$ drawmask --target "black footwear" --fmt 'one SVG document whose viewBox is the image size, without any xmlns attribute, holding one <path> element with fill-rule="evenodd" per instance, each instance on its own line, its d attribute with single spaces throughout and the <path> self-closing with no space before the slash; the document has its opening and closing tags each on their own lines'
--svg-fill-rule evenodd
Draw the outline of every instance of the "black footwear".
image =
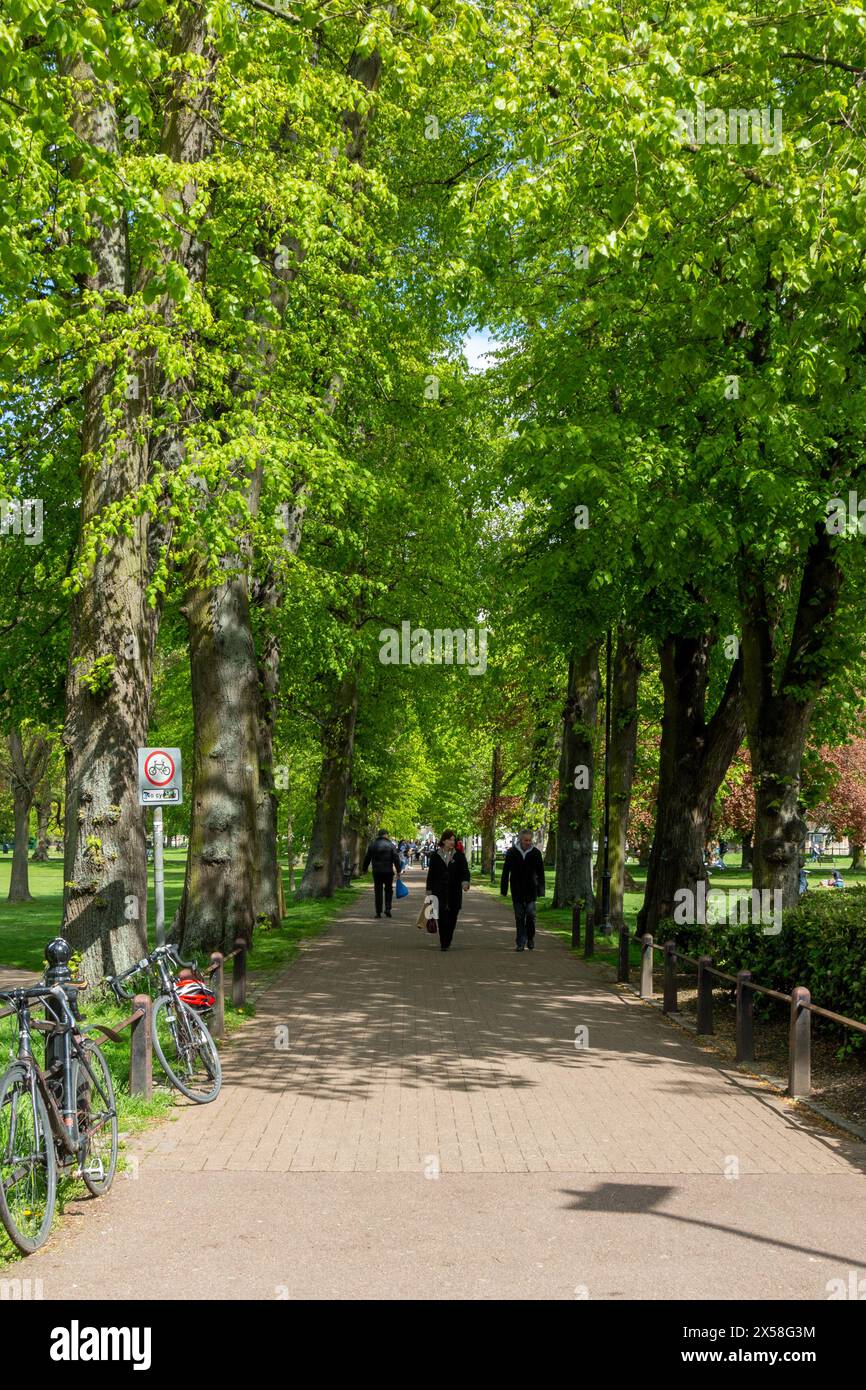
<svg viewBox="0 0 866 1390">
<path fill-rule="evenodd" d="M 386 910 L 385 915 L 385 916 L 389 918 L 393 915 L 392 914 L 390 910 Z"/>
<path fill-rule="evenodd" d="M 375 916 L 378 921 L 381 917 L 381 913 L 376 913 Z"/>
<path fill-rule="evenodd" d="M 530 950 L 534 950 L 534 940 L 529 940 L 527 943 L 527 948 Z"/>
<path fill-rule="evenodd" d="M 525 948 L 521 945 L 517 945 L 514 949 L 518 952 L 522 952 Z"/>
</svg>

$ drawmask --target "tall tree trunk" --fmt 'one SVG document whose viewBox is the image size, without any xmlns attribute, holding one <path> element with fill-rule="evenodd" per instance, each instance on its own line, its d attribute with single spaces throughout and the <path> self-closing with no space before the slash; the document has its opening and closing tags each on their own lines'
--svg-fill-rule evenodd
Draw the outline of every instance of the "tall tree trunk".
<svg viewBox="0 0 866 1390">
<path fill-rule="evenodd" d="M 799 856 L 807 828 L 800 804 L 800 777 L 803 754 L 816 698 L 827 682 L 842 578 L 832 539 L 823 523 L 818 523 L 805 560 L 789 647 L 783 663 L 777 662 L 776 639 L 780 628 L 762 579 L 746 572 L 740 579 L 742 618 L 745 704 L 755 790 L 756 814 L 752 883 L 759 890 L 782 890 L 784 907 L 796 906 L 799 898 L 798 884 Z"/>
<path fill-rule="evenodd" d="M 160 547 L 168 544 L 170 529 L 133 511 L 122 528 L 114 528 L 108 553 L 97 553 L 70 604 L 71 634 L 63 741 L 66 757 L 66 782 L 64 931 L 83 958 L 82 973 L 93 978 L 130 966 L 145 947 L 146 859 L 144 818 L 137 795 L 137 748 L 147 742 L 153 656 L 160 609 L 147 604 L 147 589 Z M 123 402 L 119 440 L 115 429 L 110 467 L 106 467 L 117 360 L 99 361 L 85 386 L 81 457 L 81 551 L 87 551 L 90 530 L 108 508 L 127 502 L 169 458 L 179 433 L 167 429 L 148 455 L 140 419 L 147 398 L 156 399 L 166 382 L 154 355 L 141 369 L 141 389 Z M 176 196 L 188 213 L 197 198 L 197 185 L 187 172 L 209 153 L 213 138 L 206 118 L 214 53 L 204 4 L 182 3 L 173 50 L 175 57 L 205 59 L 204 72 L 179 62 L 162 125 L 162 154 L 187 168 Z M 112 221 L 95 220 L 89 249 L 96 271 L 84 282 L 88 292 L 105 297 L 106 313 L 122 308 L 131 288 L 126 214 L 121 212 Z M 86 62 L 77 58 L 71 67 L 75 132 L 104 159 L 115 159 L 119 150 L 116 112 L 111 98 Z M 181 262 L 193 284 L 205 279 L 205 248 L 193 233 L 184 231 L 178 248 L 165 247 L 162 259 Z M 165 295 L 160 310 L 167 325 L 173 318 L 173 301 Z M 167 393 L 179 398 L 186 387 L 176 382 Z"/>
<path fill-rule="evenodd" d="M 278 851 L 278 801 L 274 776 L 273 755 L 279 684 L 279 641 L 274 633 L 268 632 L 264 635 L 258 669 L 258 710 L 257 733 L 258 790 L 256 808 L 256 831 L 257 865 L 254 887 L 254 912 L 256 920 L 277 927 L 283 914 L 281 910 L 281 876 Z M 275 605 L 275 598 L 268 601 L 271 611 Z M 275 587 L 272 580 L 269 588 L 275 595 Z"/>
<path fill-rule="evenodd" d="M 550 799 L 556 760 L 556 721 L 548 711 L 555 697 L 555 689 L 550 687 L 537 708 L 529 771 L 522 815 L 523 824 L 533 829 L 533 843 L 543 848 L 547 835 Z"/>
<path fill-rule="evenodd" d="M 556 870 L 553 907 L 571 906 L 581 898 L 585 900 L 588 912 L 594 911 L 592 875 L 592 810 L 594 771 L 594 746 L 598 716 L 599 680 L 598 643 L 594 643 L 583 652 L 570 658 L 567 692 L 563 718 L 562 741 L 559 772 L 559 799 L 556 830 Z"/>
<path fill-rule="evenodd" d="M 258 789 L 258 757 L 257 724 L 258 674 L 251 631 L 246 576 L 234 575 L 218 587 L 197 586 L 188 594 L 186 610 L 190 641 L 190 659 L 194 720 L 194 743 L 190 837 L 185 884 L 176 929 L 184 953 L 232 949 L 236 938 L 251 943 L 254 923 L 254 877 L 256 870 L 256 805 Z"/>
<path fill-rule="evenodd" d="M 27 789 L 17 788 L 13 792 L 14 839 L 9 892 L 7 900 L 11 903 L 17 903 L 31 901 L 32 897 L 29 890 L 29 824 L 31 805 L 31 799 Z"/>
<path fill-rule="evenodd" d="M 43 862 L 48 860 L 48 828 L 51 811 L 51 798 L 47 795 L 39 799 L 35 804 L 37 819 L 37 842 L 32 857 L 33 862 Z"/>
<path fill-rule="evenodd" d="M 636 758 L 638 722 L 637 704 L 640 669 L 636 642 L 620 629 L 613 662 L 612 683 L 611 746 L 609 753 L 610 821 L 609 861 L 611 878 L 610 897 L 610 916 L 613 929 L 618 932 L 624 924 L 624 895 L 626 884 L 627 833 Z"/>
<path fill-rule="evenodd" d="M 543 859 L 545 867 L 555 867 L 556 863 L 556 827 L 551 825 L 548 832 Z"/>
<path fill-rule="evenodd" d="M 137 796 L 137 747 L 146 742 L 151 676 L 153 623 L 144 598 L 147 581 L 147 518 L 134 515 L 113 535 L 110 552 L 100 553 L 72 596 L 70 608 L 70 644 L 63 739 L 66 762 L 66 793 L 63 932 L 83 958 L 83 973 L 91 979 L 129 967 L 145 947 L 146 858 L 144 821 Z M 112 433 L 108 408 L 118 363 L 107 357 L 97 361 L 84 388 L 81 448 L 81 551 L 86 550 L 90 531 L 107 509 L 127 498 L 146 482 L 146 451 L 135 431 L 141 400 L 123 401 L 122 440 L 107 468 L 106 453 Z M 76 133 L 102 159 L 113 159 L 119 152 L 117 118 L 112 100 L 88 63 L 79 58 L 70 65 L 72 120 Z M 126 216 L 120 212 L 105 223 L 96 217 L 88 250 L 96 270 L 85 280 L 85 289 L 117 312 L 130 290 Z"/>
<path fill-rule="evenodd" d="M 341 682 L 330 713 L 325 720 L 322 733 L 323 760 L 317 787 L 313 825 L 307 861 L 299 891 L 301 898 L 331 897 L 338 882 L 344 814 L 350 786 L 358 701 L 358 680 L 356 670 L 350 670 Z"/>
<path fill-rule="evenodd" d="M 644 902 L 637 920 L 637 934 L 656 933 L 658 924 L 672 915 L 676 890 L 686 889 L 695 892 L 697 884 L 705 879 L 703 856 L 714 799 L 745 731 L 742 709 L 742 670 L 739 658 L 733 665 L 721 702 L 709 723 L 704 719 L 713 638 L 709 636 L 669 636 L 661 646 L 661 673 L 664 695 L 656 823 L 649 864 Z"/>
<path fill-rule="evenodd" d="M 14 841 L 8 902 L 30 902 L 28 857 L 30 812 L 40 783 L 45 773 L 51 751 L 51 743 L 41 733 L 26 735 L 26 743 L 18 729 L 13 729 L 7 737 L 8 760 L 3 769 L 9 781 L 13 800 L 14 826 Z"/>
<path fill-rule="evenodd" d="M 752 867 L 753 861 L 753 832 L 747 832 L 742 835 L 741 845 L 742 855 L 742 861 L 741 866 L 743 869 Z"/>
</svg>

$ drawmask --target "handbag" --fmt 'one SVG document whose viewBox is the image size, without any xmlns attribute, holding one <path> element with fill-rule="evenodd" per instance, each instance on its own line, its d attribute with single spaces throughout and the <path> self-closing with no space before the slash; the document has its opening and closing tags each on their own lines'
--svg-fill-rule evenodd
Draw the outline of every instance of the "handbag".
<svg viewBox="0 0 866 1390">
<path fill-rule="evenodd" d="M 395 892 L 398 899 L 406 898 L 409 894 L 409 889 L 402 879 L 397 879 Z"/>
<path fill-rule="evenodd" d="M 427 918 L 426 913 L 429 902 L 429 894 L 422 903 L 416 923 L 416 927 L 420 929 L 425 926 L 430 934 L 435 934 L 438 930 L 438 925 L 436 917 Z"/>
</svg>

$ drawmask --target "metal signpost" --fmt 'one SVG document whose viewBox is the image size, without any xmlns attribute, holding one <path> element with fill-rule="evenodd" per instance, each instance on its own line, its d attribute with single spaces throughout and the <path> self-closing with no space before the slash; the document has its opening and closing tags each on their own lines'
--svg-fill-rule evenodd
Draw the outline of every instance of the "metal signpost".
<svg viewBox="0 0 866 1390">
<path fill-rule="evenodd" d="M 139 804 L 153 807 L 153 825 L 156 945 L 163 945 L 165 941 L 164 899 L 163 826 L 162 805 L 182 805 L 182 772 L 181 753 L 178 748 L 138 748 Z"/>
</svg>

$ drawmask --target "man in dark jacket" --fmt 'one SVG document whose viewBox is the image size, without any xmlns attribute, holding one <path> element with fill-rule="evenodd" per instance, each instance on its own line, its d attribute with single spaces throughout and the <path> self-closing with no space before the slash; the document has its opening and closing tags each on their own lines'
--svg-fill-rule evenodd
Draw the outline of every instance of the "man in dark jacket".
<svg viewBox="0 0 866 1390">
<path fill-rule="evenodd" d="M 516 924 L 516 951 L 521 952 L 526 948 L 534 950 L 536 899 L 545 895 L 545 881 L 543 857 L 539 849 L 532 844 L 532 832 L 524 829 L 520 834 L 517 844 L 508 849 L 505 857 L 500 888 L 501 896 L 507 896 L 509 881 Z"/>
<path fill-rule="evenodd" d="M 381 918 L 384 897 L 385 916 L 391 918 L 394 872 L 395 868 L 400 879 L 402 867 L 396 845 L 391 841 L 385 829 L 380 829 L 375 840 L 368 846 L 363 864 L 363 873 L 372 865 L 373 875 L 376 918 Z"/>
</svg>

